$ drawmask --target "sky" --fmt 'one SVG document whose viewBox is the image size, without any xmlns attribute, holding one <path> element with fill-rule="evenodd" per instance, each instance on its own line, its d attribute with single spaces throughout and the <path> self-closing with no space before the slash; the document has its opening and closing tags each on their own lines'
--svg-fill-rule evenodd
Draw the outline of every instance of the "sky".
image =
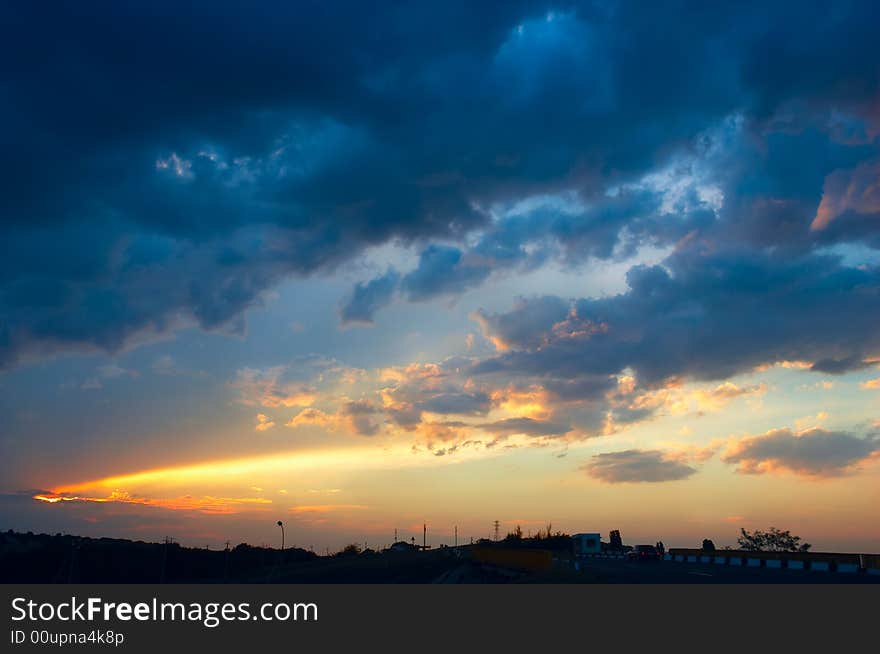
<svg viewBox="0 0 880 654">
<path fill-rule="evenodd" d="M 286 544 L 333 552 L 351 541 L 376 547 L 428 533 L 428 544 L 463 542 L 509 531 L 621 532 L 625 542 L 734 545 L 740 529 L 787 528 L 821 550 L 880 552 L 880 43 L 877 2 L 458 2 L 404 3 L 143 3 L 101 2 L 44 7 L 17 1 L 0 7 L 0 125 L 0 529 L 180 542 L 217 548 L 228 542 L 279 545 L 278 520 L 285 522 Z"/>
</svg>

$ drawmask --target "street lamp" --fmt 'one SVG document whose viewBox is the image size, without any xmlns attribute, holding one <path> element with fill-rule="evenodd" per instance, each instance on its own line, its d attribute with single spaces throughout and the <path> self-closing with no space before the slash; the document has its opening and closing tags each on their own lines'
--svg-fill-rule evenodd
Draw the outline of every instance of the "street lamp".
<svg viewBox="0 0 880 654">
<path fill-rule="evenodd" d="M 276 524 L 281 528 L 282 538 L 282 543 L 281 548 L 283 551 L 284 547 L 284 539 L 285 541 L 284 532 L 284 527 L 283 522 L 279 520 Z"/>
</svg>

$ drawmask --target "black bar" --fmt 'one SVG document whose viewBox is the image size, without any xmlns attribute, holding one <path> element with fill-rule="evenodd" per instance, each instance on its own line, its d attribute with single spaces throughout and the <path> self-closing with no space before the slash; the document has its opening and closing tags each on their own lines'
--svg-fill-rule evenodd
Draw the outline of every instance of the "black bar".
<svg viewBox="0 0 880 654">
<path fill-rule="evenodd" d="M 3 591 L 7 630 L 0 650 L 14 652 L 58 650 L 58 644 L 32 645 L 34 635 L 89 633 L 98 630 L 124 636 L 118 648 L 106 643 L 89 643 L 77 649 L 106 648 L 129 652 L 199 652 L 338 651 L 351 646 L 357 652 L 486 651 L 559 651 L 580 644 L 584 650 L 603 646 L 627 653 L 635 648 L 674 652 L 691 649 L 712 651 L 738 641 L 750 642 L 749 651 L 766 651 L 771 647 L 786 647 L 785 651 L 813 651 L 822 646 L 838 648 L 844 642 L 874 643 L 880 586 L 648 585 L 489 585 L 483 586 L 377 585 L 5 585 Z M 300 620 L 233 620 L 210 627 L 202 620 L 128 621 L 95 619 L 71 622 L 11 620 L 21 612 L 13 608 L 12 600 L 54 603 L 69 602 L 74 596 L 80 603 L 98 597 L 105 603 L 197 603 L 205 616 L 211 603 L 249 604 L 252 612 L 265 603 L 314 604 L 317 613 L 300 613 Z M 26 643 L 12 644 L 16 630 L 24 635 Z"/>
</svg>

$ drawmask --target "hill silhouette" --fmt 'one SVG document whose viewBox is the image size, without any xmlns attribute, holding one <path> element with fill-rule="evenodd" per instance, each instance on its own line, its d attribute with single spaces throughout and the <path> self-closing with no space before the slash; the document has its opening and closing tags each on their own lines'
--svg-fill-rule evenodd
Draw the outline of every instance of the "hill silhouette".
<svg viewBox="0 0 880 654">
<path fill-rule="evenodd" d="M 244 581 L 278 567 L 315 560 L 319 557 L 312 552 L 297 548 L 277 550 L 241 544 L 227 550 L 213 550 L 185 547 L 173 542 L 157 543 L 109 538 L 93 538 L 59 534 L 55 535 L 11 532 L 0 533 L 0 582 L 53 583 L 170 583 Z"/>
</svg>

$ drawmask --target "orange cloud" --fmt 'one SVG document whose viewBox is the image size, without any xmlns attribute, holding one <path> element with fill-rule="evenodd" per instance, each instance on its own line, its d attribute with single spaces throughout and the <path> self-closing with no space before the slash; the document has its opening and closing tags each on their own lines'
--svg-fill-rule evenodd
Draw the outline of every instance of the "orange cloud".
<svg viewBox="0 0 880 654">
<path fill-rule="evenodd" d="M 764 364 L 754 367 L 755 372 L 762 372 L 774 367 L 781 367 L 787 369 L 807 370 L 813 367 L 813 362 L 801 360 L 783 360 Z"/>
<path fill-rule="evenodd" d="M 670 379 L 660 388 L 646 391 L 632 398 L 626 405 L 630 410 L 645 410 L 656 411 L 662 409 L 673 415 L 680 415 L 692 412 L 702 413 L 719 410 L 737 398 L 747 396 L 760 396 L 766 392 L 767 387 L 764 383 L 748 386 L 739 386 L 731 382 L 725 382 L 712 388 L 688 390 L 681 379 Z M 623 384 L 619 383 L 618 389 L 631 387 L 624 378 Z"/>
<path fill-rule="evenodd" d="M 543 420 L 550 419 L 552 412 L 549 396 L 546 390 L 540 386 L 536 385 L 524 390 L 519 390 L 512 387 L 494 390 L 490 394 L 492 404 L 507 415 L 513 417 L 522 417 Z"/>
<path fill-rule="evenodd" d="M 275 426 L 275 422 L 270 419 L 267 415 L 261 413 L 256 415 L 257 423 L 255 429 L 258 431 L 265 431 Z"/>
<path fill-rule="evenodd" d="M 285 424 L 286 427 L 295 428 L 308 425 L 313 425 L 331 429 L 338 426 L 338 420 L 335 415 L 326 413 L 320 409 L 314 408 L 307 408 L 302 410 Z"/>
<path fill-rule="evenodd" d="M 444 374 L 440 366 L 434 363 L 415 363 L 405 366 L 398 366 L 379 369 L 379 377 L 380 381 L 404 382 L 417 379 L 424 380 L 428 380 L 434 378 L 442 378 Z"/>
<path fill-rule="evenodd" d="M 380 425 L 372 418 L 378 411 L 369 401 L 363 400 L 353 401 L 343 397 L 340 405 L 334 414 L 328 413 L 316 408 L 310 408 L 304 409 L 286 423 L 286 427 L 295 428 L 311 425 L 333 430 L 346 430 L 352 433 L 363 435 L 374 435 L 380 431 Z"/>
<path fill-rule="evenodd" d="M 738 472 L 746 474 L 773 474 L 788 473 L 807 478 L 817 479 L 841 476 L 853 472 L 864 462 L 877 456 L 880 451 L 880 442 L 875 438 L 861 438 L 845 432 L 834 432 L 815 427 L 800 431 L 793 431 L 787 428 L 771 430 L 763 434 L 746 437 L 730 443 L 720 459 L 726 463 L 736 465 Z"/>
<path fill-rule="evenodd" d="M 239 402 L 247 406 L 261 406 L 269 408 L 289 408 L 302 406 L 306 407 L 314 403 L 317 398 L 316 390 L 301 383 L 285 383 L 280 380 L 287 368 L 286 366 L 276 366 L 262 370 L 245 368 L 238 371 L 235 380 L 230 382 L 230 386 L 240 392 Z"/>
<path fill-rule="evenodd" d="M 458 443 L 469 439 L 469 426 L 462 422 L 452 421 L 420 422 L 416 429 L 417 439 L 425 444 L 429 450 L 433 450 L 439 442 L 445 445 Z"/>
<path fill-rule="evenodd" d="M 620 395 L 630 395 L 635 391 L 636 381 L 634 376 L 630 375 L 622 375 L 617 378 L 617 386 L 616 393 Z"/>
</svg>

